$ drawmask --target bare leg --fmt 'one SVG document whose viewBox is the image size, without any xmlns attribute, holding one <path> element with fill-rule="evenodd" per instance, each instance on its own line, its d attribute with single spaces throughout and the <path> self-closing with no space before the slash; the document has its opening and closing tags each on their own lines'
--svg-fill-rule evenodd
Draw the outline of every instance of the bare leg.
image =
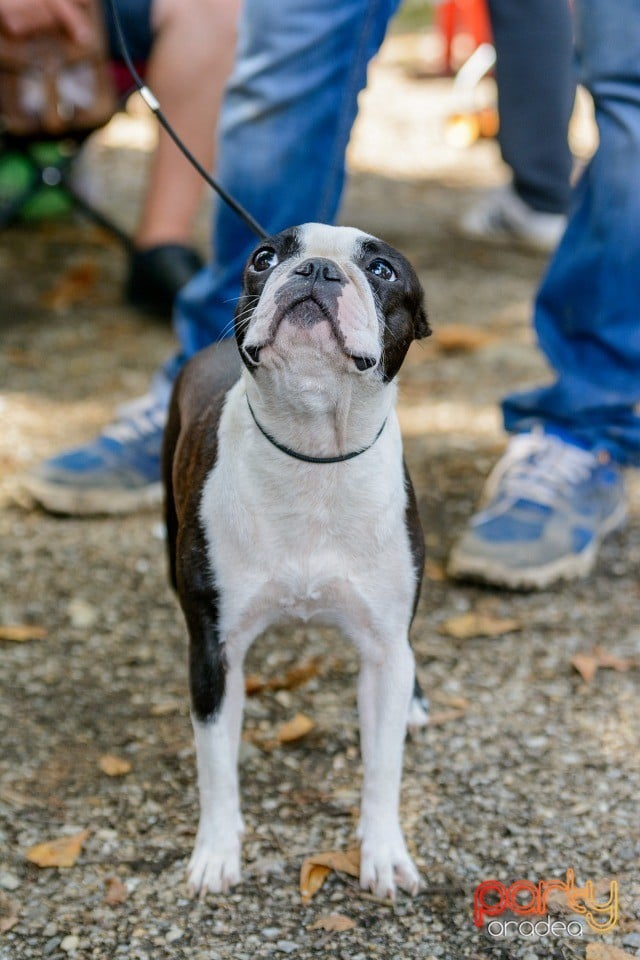
<svg viewBox="0 0 640 960">
<path fill-rule="evenodd" d="M 155 38 L 147 70 L 148 84 L 157 96 L 169 121 L 200 162 L 208 169 L 213 168 L 215 131 L 225 83 L 232 65 L 235 46 L 236 26 L 240 0 L 155 0 L 153 7 Z M 164 131 L 160 129 L 158 144 L 152 165 L 141 217 L 134 242 L 139 249 L 170 243 L 186 244 L 189 240 L 194 218 L 203 193 L 203 181 Z"/>
</svg>

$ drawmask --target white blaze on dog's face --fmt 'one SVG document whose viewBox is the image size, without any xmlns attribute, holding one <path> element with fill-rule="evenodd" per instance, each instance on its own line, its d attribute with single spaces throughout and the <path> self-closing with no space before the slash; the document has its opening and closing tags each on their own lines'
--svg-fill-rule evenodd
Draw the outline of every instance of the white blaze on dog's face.
<svg viewBox="0 0 640 960">
<path fill-rule="evenodd" d="M 245 267 L 242 293 L 236 312 L 236 336 L 245 365 L 257 376 L 286 369 L 287 375 L 304 378 L 326 377 L 328 368 L 337 376 L 363 377 L 370 381 L 389 382 L 398 371 L 411 341 L 430 333 L 423 307 L 423 294 L 414 269 L 400 253 L 382 241 L 354 228 L 308 224 L 283 231 L 258 246 Z"/>
</svg>

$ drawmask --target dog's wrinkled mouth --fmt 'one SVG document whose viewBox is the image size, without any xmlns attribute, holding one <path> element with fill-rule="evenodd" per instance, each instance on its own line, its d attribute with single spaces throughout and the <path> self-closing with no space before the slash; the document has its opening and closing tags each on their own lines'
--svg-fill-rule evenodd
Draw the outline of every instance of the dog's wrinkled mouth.
<svg viewBox="0 0 640 960">
<path fill-rule="evenodd" d="M 263 343 L 256 345 L 243 345 L 242 350 L 252 367 L 257 367 L 260 363 L 260 355 L 263 349 L 272 345 L 283 321 L 289 320 L 292 325 L 304 329 L 309 329 L 322 321 L 327 321 L 334 338 L 344 354 L 353 361 L 357 369 L 362 372 L 369 370 L 376 366 L 378 362 L 378 358 L 368 355 L 356 355 L 347 349 L 342 332 L 339 327 L 337 319 L 329 308 L 318 298 L 312 294 L 297 298 L 283 306 L 277 311 L 272 322 L 268 337 Z"/>
<path fill-rule="evenodd" d="M 298 298 L 278 312 L 274 320 L 274 334 L 286 318 L 293 324 L 304 328 L 308 328 L 324 320 L 328 322 L 330 327 L 336 336 L 339 337 L 339 330 L 336 319 L 329 308 L 319 299 L 312 295 Z"/>
</svg>

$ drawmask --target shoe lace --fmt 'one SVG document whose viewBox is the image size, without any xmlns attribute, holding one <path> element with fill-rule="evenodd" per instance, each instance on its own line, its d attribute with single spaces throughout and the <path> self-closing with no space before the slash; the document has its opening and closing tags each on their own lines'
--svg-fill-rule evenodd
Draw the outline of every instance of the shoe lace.
<svg viewBox="0 0 640 960">
<path fill-rule="evenodd" d="M 511 440 L 506 452 L 488 479 L 485 492 L 485 500 L 489 501 L 498 493 L 514 501 L 523 499 L 550 506 L 557 502 L 558 496 L 566 492 L 567 488 L 588 478 L 596 462 L 595 454 L 539 431 L 529 433 L 518 435 Z"/>
<path fill-rule="evenodd" d="M 147 394 L 122 406 L 117 411 L 118 419 L 103 430 L 103 435 L 120 443 L 125 443 L 143 439 L 163 430 L 166 422 L 167 412 L 165 405 L 158 402 L 158 398 L 151 394 Z"/>
</svg>

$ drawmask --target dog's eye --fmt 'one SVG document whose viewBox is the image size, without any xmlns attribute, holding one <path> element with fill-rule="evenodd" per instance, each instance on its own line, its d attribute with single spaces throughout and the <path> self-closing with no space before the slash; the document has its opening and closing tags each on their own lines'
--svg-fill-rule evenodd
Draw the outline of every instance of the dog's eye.
<svg viewBox="0 0 640 960">
<path fill-rule="evenodd" d="M 278 257 L 274 249 L 270 247 L 262 248 L 255 253 L 252 260 L 252 266 L 255 271 L 262 272 L 272 268 L 278 263 Z"/>
<path fill-rule="evenodd" d="M 369 263 L 367 270 L 380 279 L 390 282 L 397 280 L 397 276 L 391 265 L 385 260 L 381 258 L 376 258 Z"/>
</svg>

